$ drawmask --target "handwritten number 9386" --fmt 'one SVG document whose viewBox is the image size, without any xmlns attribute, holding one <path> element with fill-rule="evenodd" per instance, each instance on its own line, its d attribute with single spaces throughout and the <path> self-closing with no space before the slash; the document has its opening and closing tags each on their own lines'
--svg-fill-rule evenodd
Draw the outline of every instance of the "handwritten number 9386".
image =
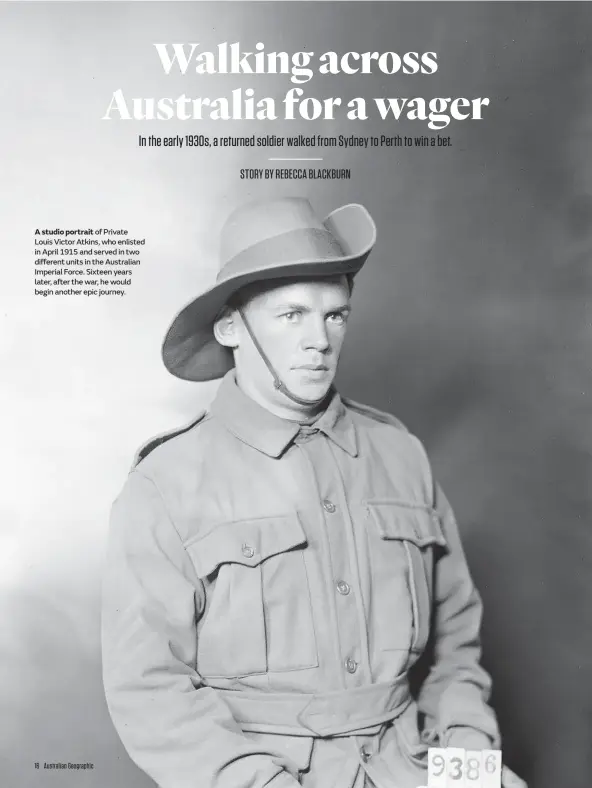
<svg viewBox="0 0 592 788">
<path fill-rule="evenodd" d="M 464 776 L 467 781 L 478 781 L 480 777 L 481 760 L 470 756 L 466 761 L 459 757 L 452 757 L 448 762 L 449 769 L 448 776 L 450 780 L 458 781 L 462 780 L 464 771 Z M 431 770 L 434 777 L 440 777 L 445 770 L 447 761 L 441 754 L 434 754 L 431 760 L 432 769 Z M 484 759 L 483 768 L 487 774 L 493 774 L 496 769 L 496 760 L 494 755 L 490 754 Z"/>
</svg>

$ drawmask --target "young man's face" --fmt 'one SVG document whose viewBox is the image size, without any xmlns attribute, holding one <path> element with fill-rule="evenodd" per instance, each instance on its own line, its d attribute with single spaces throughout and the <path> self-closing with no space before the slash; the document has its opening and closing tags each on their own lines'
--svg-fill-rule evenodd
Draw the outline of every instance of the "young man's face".
<svg viewBox="0 0 592 788">
<path fill-rule="evenodd" d="M 343 276 L 265 286 L 250 296 L 242 308 L 250 327 L 280 378 L 292 393 L 311 403 L 311 407 L 327 393 L 334 379 L 346 331 L 347 320 L 350 310 L 350 289 L 346 278 Z M 240 317 L 235 310 L 236 341 L 235 360 L 238 384 L 256 400 L 276 413 L 282 410 L 301 412 L 307 410 L 306 406 L 298 406 L 274 388 L 273 378 L 250 338 Z"/>
</svg>

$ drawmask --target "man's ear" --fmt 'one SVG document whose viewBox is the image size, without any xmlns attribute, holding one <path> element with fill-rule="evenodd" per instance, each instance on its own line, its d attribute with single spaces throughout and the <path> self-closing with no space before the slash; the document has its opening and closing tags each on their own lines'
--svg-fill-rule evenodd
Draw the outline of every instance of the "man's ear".
<svg viewBox="0 0 592 788">
<path fill-rule="evenodd" d="M 215 337 L 219 344 L 232 349 L 237 348 L 239 343 L 237 330 L 236 311 L 226 306 L 221 311 L 214 324 L 213 331 Z"/>
</svg>

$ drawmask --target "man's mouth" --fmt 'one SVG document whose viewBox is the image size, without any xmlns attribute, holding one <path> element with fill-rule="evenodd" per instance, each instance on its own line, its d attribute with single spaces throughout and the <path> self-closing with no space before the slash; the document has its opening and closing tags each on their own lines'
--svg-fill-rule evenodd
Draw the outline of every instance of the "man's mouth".
<svg viewBox="0 0 592 788">
<path fill-rule="evenodd" d="M 297 367 L 299 369 L 303 369 L 313 371 L 328 371 L 328 367 L 323 364 L 304 364 Z"/>
</svg>

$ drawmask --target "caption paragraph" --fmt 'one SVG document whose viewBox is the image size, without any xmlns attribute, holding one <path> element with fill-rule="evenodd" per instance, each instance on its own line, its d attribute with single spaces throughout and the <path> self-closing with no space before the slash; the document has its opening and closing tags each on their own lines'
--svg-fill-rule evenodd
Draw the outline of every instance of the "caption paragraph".
<svg viewBox="0 0 592 788">
<path fill-rule="evenodd" d="M 132 282 L 133 276 L 141 264 L 141 252 L 146 243 L 145 238 L 133 238 L 126 229 L 95 228 L 75 229 L 36 228 L 34 232 L 34 295 L 45 297 L 72 297 L 76 298 L 123 297 Z"/>
</svg>

